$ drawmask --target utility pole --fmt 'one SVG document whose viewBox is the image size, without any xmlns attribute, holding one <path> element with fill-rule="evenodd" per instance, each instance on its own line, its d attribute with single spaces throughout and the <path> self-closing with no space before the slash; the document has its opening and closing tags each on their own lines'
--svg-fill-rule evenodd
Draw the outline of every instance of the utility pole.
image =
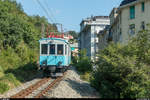
<svg viewBox="0 0 150 100">
<path fill-rule="evenodd" d="M 41 29 L 42 38 L 44 38 L 45 27 L 43 22 L 42 24 Z"/>
<path fill-rule="evenodd" d="M 60 23 L 61 27 L 61 33 L 63 33 L 62 23 L 61 25 Z"/>
<path fill-rule="evenodd" d="M 63 32 L 63 27 L 61 26 L 64 26 L 60 23 L 55 23 L 55 25 L 60 25 L 61 29 L 62 30 L 60 30 L 62 34 Z"/>
<path fill-rule="evenodd" d="M 49 35 L 49 25 L 48 23 L 47 30 L 47 38 Z M 50 35 L 51 35 L 51 34 L 50 33 Z"/>
</svg>

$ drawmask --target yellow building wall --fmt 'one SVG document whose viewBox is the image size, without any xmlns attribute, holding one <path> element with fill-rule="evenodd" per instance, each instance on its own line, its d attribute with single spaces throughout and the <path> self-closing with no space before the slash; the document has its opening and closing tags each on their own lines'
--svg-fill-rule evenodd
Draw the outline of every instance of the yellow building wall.
<svg viewBox="0 0 150 100">
<path fill-rule="evenodd" d="M 143 21 L 145 22 L 145 26 L 146 28 L 146 24 L 150 23 L 150 0 L 142 0 L 145 1 L 145 10 L 146 11 L 142 12 L 141 7 L 141 2 L 136 4 L 135 5 L 135 19 L 130 19 L 130 6 L 126 7 L 121 10 L 121 26 L 120 24 L 122 31 L 122 39 L 123 43 L 127 43 L 127 42 L 129 39 L 129 27 L 131 24 L 135 24 L 135 36 L 141 29 L 141 22 Z"/>
</svg>

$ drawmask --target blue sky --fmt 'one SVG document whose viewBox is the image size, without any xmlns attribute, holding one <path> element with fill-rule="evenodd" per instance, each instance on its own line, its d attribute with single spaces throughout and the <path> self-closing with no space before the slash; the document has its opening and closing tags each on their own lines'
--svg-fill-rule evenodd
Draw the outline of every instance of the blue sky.
<svg viewBox="0 0 150 100">
<path fill-rule="evenodd" d="M 120 3 L 123 0 L 39 0 L 43 6 L 47 9 L 50 17 L 50 19 L 48 19 L 50 23 L 59 23 L 63 24 L 64 31 L 73 30 L 77 31 L 78 33 L 80 30 L 80 23 L 82 20 L 83 19 L 91 16 L 91 15 L 95 16 L 99 16 L 103 15 L 108 16 L 111 11 L 113 7 L 118 7 Z M 22 5 L 25 12 L 29 15 L 37 15 L 44 16 L 47 18 L 48 18 L 47 14 L 44 11 L 40 6 L 37 1 L 38 0 L 15 0 L 18 2 Z"/>
</svg>

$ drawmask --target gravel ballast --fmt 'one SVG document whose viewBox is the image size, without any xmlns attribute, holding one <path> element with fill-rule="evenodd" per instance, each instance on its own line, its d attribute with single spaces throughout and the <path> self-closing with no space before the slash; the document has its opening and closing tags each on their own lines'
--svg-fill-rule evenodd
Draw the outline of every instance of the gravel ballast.
<svg viewBox="0 0 150 100">
<path fill-rule="evenodd" d="M 75 69 L 75 67 L 71 67 L 68 71 L 63 80 L 53 89 L 47 93 L 48 94 L 44 96 L 47 98 L 99 98 L 99 93 L 93 88 L 92 88 L 88 82 L 81 80 L 79 75 Z"/>
<path fill-rule="evenodd" d="M 44 95 L 45 98 L 100 98 L 99 95 L 99 94 L 93 87 L 92 88 L 88 82 L 81 80 L 80 76 L 79 75 L 75 69 L 75 67 L 70 67 L 68 71 L 67 72 L 67 73 L 60 83 L 59 83 L 53 88 Z M 2 95 L 0 95 L 0 98 L 11 98 L 9 97 L 15 94 L 23 89 L 24 89 L 30 86 L 40 80 L 40 78 L 36 78 L 31 81 L 27 82 L 20 86 L 11 90 L 10 90 L 6 93 Z M 33 98 L 32 95 L 32 94 L 35 94 L 33 93 L 30 95 L 26 97 L 29 98 Z M 36 91 L 38 91 L 37 89 Z M 42 86 L 41 87 L 42 89 Z"/>
</svg>

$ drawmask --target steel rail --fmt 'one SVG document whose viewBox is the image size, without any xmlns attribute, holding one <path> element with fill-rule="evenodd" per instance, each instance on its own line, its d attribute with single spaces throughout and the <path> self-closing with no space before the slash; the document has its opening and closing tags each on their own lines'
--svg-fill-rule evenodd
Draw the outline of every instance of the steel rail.
<svg viewBox="0 0 150 100">
<path fill-rule="evenodd" d="M 61 81 L 66 74 L 68 72 L 66 72 L 63 74 L 64 75 L 57 78 L 51 83 L 49 84 L 47 88 L 46 88 L 35 96 L 34 98 L 42 98 L 43 96 L 43 94 L 45 94 L 51 89 L 58 83 Z"/>
<path fill-rule="evenodd" d="M 18 93 L 10 97 L 11 98 L 25 98 L 25 96 L 27 96 L 32 93 L 32 92 L 38 88 L 42 85 L 49 81 L 51 79 L 49 78 L 44 78 L 34 84 L 25 89 L 22 90 Z"/>
</svg>

